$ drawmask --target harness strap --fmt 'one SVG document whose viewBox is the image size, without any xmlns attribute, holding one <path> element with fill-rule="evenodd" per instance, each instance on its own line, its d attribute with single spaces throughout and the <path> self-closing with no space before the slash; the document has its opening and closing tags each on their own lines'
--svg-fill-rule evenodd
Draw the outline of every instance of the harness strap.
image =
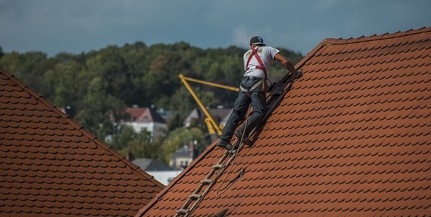
<svg viewBox="0 0 431 217">
<path fill-rule="evenodd" d="M 257 54 L 259 47 L 256 47 L 256 48 L 251 51 L 253 52 L 249 55 L 246 65 L 246 70 L 250 69 L 249 68 L 249 65 L 250 61 L 253 56 L 256 58 L 260 65 L 255 67 L 257 68 L 255 69 L 260 69 L 264 71 L 265 77 L 266 80 L 267 76 L 267 72 L 265 68 L 265 64 L 264 66 L 263 62 L 258 54 Z"/>
<path fill-rule="evenodd" d="M 240 90 L 246 93 L 253 91 L 255 89 L 260 85 L 261 85 L 264 79 L 259 80 L 256 84 L 255 84 L 248 90 L 240 85 Z"/>
</svg>

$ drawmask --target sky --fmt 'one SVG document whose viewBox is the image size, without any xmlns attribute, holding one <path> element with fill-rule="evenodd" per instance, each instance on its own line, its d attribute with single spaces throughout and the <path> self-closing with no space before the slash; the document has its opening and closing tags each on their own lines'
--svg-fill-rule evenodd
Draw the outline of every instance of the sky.
<svg viewBox="0 0 431 217">
<path fill-rule="evenodd" d="M 186 42 L 193 46 L 203 48 L 225 48 L 232 45 L 247 48 L 251 36 L 260 35 L 268 45 L 280 48 L 287 48 L 305 55 L 326 38 L 352 38 L 403 31 L 425 27 L 431 27 L 431 1 L 426 0 L 258 0 L 0 0 L 0 45 L 5 53 L 14 51 L 21 52 L 40 51 L 52 56 L 62 52 L 77 54 L 101 49 L 111 45 L 121 46 L 138 42 L 143 42 L 149 46 L 157 43 L 172 44 L 178 42 Z"/>
</svg>

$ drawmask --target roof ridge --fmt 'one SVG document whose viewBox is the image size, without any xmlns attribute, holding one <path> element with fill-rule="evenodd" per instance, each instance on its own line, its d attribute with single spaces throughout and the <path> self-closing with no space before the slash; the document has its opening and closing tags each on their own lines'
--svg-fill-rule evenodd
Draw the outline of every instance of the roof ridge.
<svg viewBox="0 0 431 217">
<path fill-rule="evenodd" d="M 431 32 L 431 27 L 421 27 L 423 28 L 415 29 L 411 29 L 404 31 L 399 31 L 392 33 L 386 33 L 378 35 L 376 34 L 368 36 L 354 37 L 356 38 L 350 37 L 352 38 L 327 38 L 323 40 L 302 59 L 295 65 L 295 68 L 298 69 L 300 68 L 321 49 L 327 46 L 332 45 L 338 45 L 352 43 L 358 43 L 371 41 L 376 40 L 384 40 L 388 39 L 393 38 L 403 37 L 416 34 L 420 34 L 426 32 Z"/>
<path fill-rule="evenodd" d="M 419 34 L 427 32 L 431 32 L 431 27 L 422 27 L 418 29 L 411 29 L 404 31 L 399 31 L 391 33 L 377 34 L 366 36 L 355 37 L 347 38 L 328 38 L 324 40 L 322 40 L 328 44 L 326 45 L 334 45 L 350 43 L 356 43 L 372 41 L 379 40 L 383 40 L 408 36 L 410 35 Z"/>
<path fill-rule="evenodd" d="M 39 94 L 33 89 L 19 80 L 12 74 L 3 69 L 0 69 L 0 73 L 5 74 L 7 78 L 11 80 L 19 86 L 38 101 L 39 101 L 49 108 L 54 112 L 60 115 L 63 119 L 74 127 L 78 131 L 82 133 L 86 137 L 90 140 L 94 142 L 101 148 L 107 151 L 130 167 L 133 170 L 137 172 L 142 176 L 153 182 L 162 188 L 164 188 L 164 185 L 158 181 L 151 175 L 147 174 L 138 167 L 129 161 L 123 156 L 114 150 L 108 145 L 99 139 L 90 132 L 88 131 L 68 115 L 64 113 L 57 107 L 46 100 L 43 96 Z"/>
</svg>

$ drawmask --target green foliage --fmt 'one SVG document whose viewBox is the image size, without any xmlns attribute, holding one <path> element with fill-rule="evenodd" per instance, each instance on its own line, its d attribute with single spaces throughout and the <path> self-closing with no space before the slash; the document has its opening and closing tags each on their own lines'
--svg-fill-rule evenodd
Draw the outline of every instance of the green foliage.
<svg viewBox="0 0 431 217">
<path fill-rule="evenodd" d="M 74 119 L 95 135 L 102 139 L 113 137 L 112 147 L 124 154 L 131 152 L 136 156 L 166 159 L 179 147 L 192 140 L 199 140 L 201 144 L 208 144 L 204 140 L 204 130 L 196 128 L 190 129 L 181 128 L 183 121 L 193 109 L 197 107 L 196 103 L 189 93 L 182 85 L 178 77 L 181 72 L 186 76 L 232 86 L 238 86 L 243 73 L 242 57 L 245 49 L 234 46 L 223 49 L 203 49 L 190 46 L 186 41 L 173 44 L 157 44 L 149 46 L 142 42 L 137 42 L 133 44 L 127 44 L 121 47 L 109 46 L 98 51 L 93 51 L 76 55 L 67 53 L 60 53 L 52 58 L 41 52 L 33 52 L 21 53 L 15 52 L 5 53 L 0 46 L 0 68 L 6 69 L 58 107 L 71 106 L 75 112 Z M 112 121 L 120 119 L 120 115 L 125 108 L 134 105 L 138 105 L 142 107 L 153 105 L 166 110 L 174 111 L 176 115 L 168 124 L 168 137 L 149 140 L 146 132 L 134 133 L 128 128 L 124 127 L 119 131 Z M 231 106 L 237 93 L 221 89 L 200 85 L 193 88 L 206 106 L 214 107 L 218 105 Z M 274 64 L 270 72 L 271 80 L 275 81 L 282 77 L 286 72 L 280 64 Z M 294 63 L 298 62 L 302 57 L 301 53 L 296 53 L 286 49 L 280 49 L 281 53 L 288 57 Z"/>
<path fill-rule="evenodd" d="M 0 67 L 6 69 L 11 72 L 24 82 L 30 86 L 39 87 L 38 89 L 39 93 L 44 94 L 45 92 L 43 81 L 43 76 L 47 69 L 49 69 L 47 57 L 47 55 L 41 52 L 30 52 L 22 54 L 15 52 L 11 52 L 3 56 L 0 61 Z"/>
<path fill-rule="evenodd" d="M 114 149 L 119 151 L 122 155 L 126 156 L 131 153 L 136 158 L 148 158 L 157 159 L 161 157 L 159 155 L 160 151 L 160 145 L 156 142 L 152 142 L 152 137 L 150 132 L 144 129 L 139 132 L 139 133 L 134 130 L 132 126 L 122 125 L 117 127 L 117 131 L 112 137 L 111 145 Z"/>
<path fill-rule="evenodd" d="M 113 124 L 110 119 L 110 115 L 114 114 L 119 113 L 125 109 L 125 105 L 120 99 L 115 97 L 108 93 L 107 88 L 107 83 L 100 77 L 94 77 L 89 84 L 87 93 L 83 98 L 83 109 L 78 112 L 76 117 L 77 121 L 81 123 L 84 127 L 97 135 L 102 139 L 109 135 L 113 134 Z"/>
<path fill-rule="evenodd" d="M 90 79 L 88 73 L 82 65 L 75 61 L 59 62 L 53 69 L 48 70 L 45 74 L 45 82 L 48 88 L 52 92 L 54 92 L 53 96 L 50 97 L 56 106 L 63 107 L 73 105 L 81 110 L 83 108 L 82 103 L 81 96 L 83 96 L 87 93 Z"/>
<path fill-rule="evenodd" d="M 173 153 L 179 148 L 183 146 L 188 145 L 191 143 L 195 143 L 198 144 L 198 149 L 203 150 L 204 146 L 204 145 L 201 144 L 208 144 L 205 138 L 203 130 L 199 128 L 190 128 L 192 129 L 184 128 L 178 128 L 170 132 L 169 136 L 163 141 L 162 146 L 162 156 L 164 156 L 163 160 L 166 162 L 169 162 L 169 160 L 172 156 Z"/>
</svg>

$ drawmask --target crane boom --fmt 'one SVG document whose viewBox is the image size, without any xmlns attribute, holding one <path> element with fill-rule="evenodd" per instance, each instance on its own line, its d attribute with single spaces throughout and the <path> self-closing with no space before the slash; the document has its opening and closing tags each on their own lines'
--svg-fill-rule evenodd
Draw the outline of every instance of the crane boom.
<svg viewBox="0 0 431 217">
<path fill-rule="evenodd" d="M 199 83 L 211 86 L 225 89 L 237 92 L 239 91 L 239 88 L 225 85 L 215 83 L 201 80 L 188 77 L 185 77 L 185 76 L 181 74 L 179 75 L 180 79 L 185 79 L 183 80 L 191 81 L 197 83 Z"/>
<path fill-rule="evenodd" d="M 206 116 L 205 122 L 207 126 L 208 130 L 210 134 L 215 134 L 218 136 L 220 136 L 222 132 L 222 128 L 221 127 L 214 119 L 208 110 L 203 104 L 197 95 L 193 90 L 189 84 L 188 81 L 207 85 L 211 86 L 225 89 L 237 92 L 239 91 L 239 88 L 225 85 L 218 84 L 211 82 L 201 80 L 192 78 L 186 77 L 182 74 L 178 74 L 181 81 L 192 96 L 198 105 Z"/>
</svg>

